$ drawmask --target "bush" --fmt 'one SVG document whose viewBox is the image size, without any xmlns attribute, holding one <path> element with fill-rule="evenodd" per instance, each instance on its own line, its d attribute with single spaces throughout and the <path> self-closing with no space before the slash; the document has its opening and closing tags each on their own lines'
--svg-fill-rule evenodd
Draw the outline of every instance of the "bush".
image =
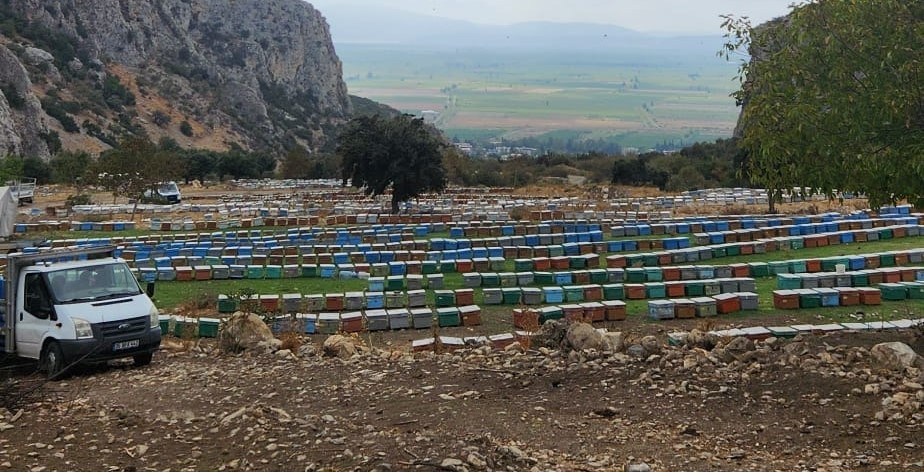
<svg viewBox="0 0 924 472">
<path fill-rule="evenodd" d="M 74 206 L 79 205 L 87 205 L 92 204 L 92 197 L 88 194 L 78 194 L 76 195 L 69 195 L 66 199 L 65 206 L 70 209 Z"/>
<path fill-rule="evenodd" d="M 188 137 L 192 137 L 194 133 L 191 124 L 187 121 L 185 120 L 180 123 L 179 128 L 180 132 L 184 135 Z"/>
</svg>

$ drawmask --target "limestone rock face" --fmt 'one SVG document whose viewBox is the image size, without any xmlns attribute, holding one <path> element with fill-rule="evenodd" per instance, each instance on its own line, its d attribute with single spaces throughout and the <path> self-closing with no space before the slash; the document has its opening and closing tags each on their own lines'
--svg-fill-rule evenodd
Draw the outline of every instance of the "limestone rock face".
<svg viewBox="0 0 924 472">
<path fill-rule="evenodd" d="M 11 155 L 34 156 L 45 159 L 50 156 L 49 149 L 42 137 L 48 130 L 41 104 L 39 100 L 32 91 L 32 84 L 25 68 L 16 55 L 4 46 L 0 45 L 0 83 L 5 86 L 0 91 L 0 154 Z"/>
<path fill-rule="evenodd" d="M 60 0 L 52 2 L 33 0 L 9 0 L 9 11 L 54 33 L 70 38 L 80 60 L 59 60 L 54 51 L 45 51 L 19 37 L 10 39 L 24 44 L 19 59 L 39 66 L 43 72 L 82 69 L 103 62 L 106 74 L 118 68 L 123 77 L 127 74 L 148 84 L 148 93 L 170 92 L 166 101 L 180 108 L 177 112 L 201 123 L 227 128 L 251 148 L 277 148 L 286 140 L 296 139 L 312 149 L 323 145 L 331 130 L 349 118 L 353 110 L 342 77 L 342 65 L 335 52 L 325 17 L 303 0 Z M 9 128 L 9 118 L 3 114 L 0 128 Z M 49 82 L 56 82 L 54 77 L 44 77 Z"/>
</svg>

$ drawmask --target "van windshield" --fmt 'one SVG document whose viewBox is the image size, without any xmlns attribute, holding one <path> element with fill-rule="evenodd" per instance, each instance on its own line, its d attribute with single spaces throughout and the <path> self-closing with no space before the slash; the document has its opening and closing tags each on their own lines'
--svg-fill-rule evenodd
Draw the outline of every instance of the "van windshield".
<svg viewBox="0 0 924 472">
<path fill-rule="evenodd" d="M 123 261 L 118 263 L 104 264 L 59 270 L 47 273 L 48 283 L 53 297 L 57 303 L 66 304 L 137 295 L 141 293 L 141 289 L 129 268 Z"/>
<path fill-rule="evenodd" d="M 169 194 L 176 194 L 179 192 L 176 182 L 168 182 L 166 183 L 161 183 L 158 190 L 159 193 L 164 195 Z"/>
</svg>

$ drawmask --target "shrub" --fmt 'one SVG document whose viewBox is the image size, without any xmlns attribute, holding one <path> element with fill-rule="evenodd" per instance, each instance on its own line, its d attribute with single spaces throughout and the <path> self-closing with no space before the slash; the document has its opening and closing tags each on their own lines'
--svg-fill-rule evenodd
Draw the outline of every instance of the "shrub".
<svg viewBox="0 0 924 472">
<path fill-rule="evenodd" d="M 187 121 L 185 120 L 180 123 L 179 128 L 180 132 L 184 135 L 188 137 L 192 137 L 194 133 L 191 124 Z"/>
</svg>

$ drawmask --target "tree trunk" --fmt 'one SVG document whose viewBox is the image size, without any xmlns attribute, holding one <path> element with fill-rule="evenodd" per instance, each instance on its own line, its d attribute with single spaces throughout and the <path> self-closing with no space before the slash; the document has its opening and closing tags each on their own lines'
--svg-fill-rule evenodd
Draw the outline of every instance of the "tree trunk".
<svg viewBox="0 0 924 472">
<path fill-rule="evenodd" d="M 776 205 L 777 195 L 780 190 L 770 190 L 768 193 L 768 213 L 772 214 L 776 214 Z"/>
<path fill-rule="evenodd" d="M 396 215 L 399 211 L 399 202 L 396 197 L 393 196 L 391 202 L 391 213 Z"/>
</svg>

